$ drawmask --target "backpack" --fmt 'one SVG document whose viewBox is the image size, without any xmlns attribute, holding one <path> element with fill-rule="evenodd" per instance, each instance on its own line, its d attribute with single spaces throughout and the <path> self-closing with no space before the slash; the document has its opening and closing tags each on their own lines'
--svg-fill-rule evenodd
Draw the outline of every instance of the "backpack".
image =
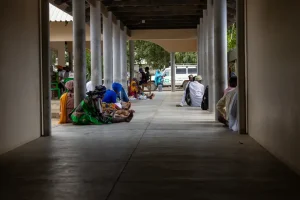
<svg viewBox="0 0 300 200">
<path fill-rule="evenodd" d="M 208 95 L 208 86 L 206 86 L 205 91 L 203 97 L 203 99 L 201 105 L 202 110 L 208 110 L 209 106 Z"/>
<path fill-rule="evenodd" d="M 186 89 L 185 102 L 186 100 L 187 105 L 191 106 L 192 104 L 190 93 L 190 92 L 189 83 Z"/>
</svg>

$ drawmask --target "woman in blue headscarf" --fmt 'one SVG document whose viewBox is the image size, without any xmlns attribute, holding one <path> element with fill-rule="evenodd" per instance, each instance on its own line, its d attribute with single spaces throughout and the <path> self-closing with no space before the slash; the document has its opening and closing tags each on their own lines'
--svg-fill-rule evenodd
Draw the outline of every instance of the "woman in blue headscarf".
<svg viewBox="0 0 300 200">
<path fill-rule="evenodd" d="M 123 87 L 122 86 L 120 83 L 116 83 L 116 82 L 112 84 L 112 89 L 114 90 L 107 90 L 104 96 L 103 101 L 103 102 L 108 103 L 117 103 L 117 98 L 122 90 Z"/>
<path fill-rule="evenodd" d="M 157 86 L 162 84 L 162 77 L 163 77 L 161 72 L 158 70 L 156 70 L 155 77 L 155 85 Z"/>
<path fill-rule="evenodd" d="M 120 83 L 115 82 L 115 83 L 112 84 L 112 89 L 114 90 L 107 90 L 102 101 L 105 103 L 111 104 L 109 103 L 117 104 L 117 106 L 121 108 L 123 107 L 127 109 L 129 109 L 131 104 L 129 103 L 129 99 L 124 89 Z M 122 104 L 119 104 L 119 100 L 123 101 L 122 102 Z"/>
</svg>

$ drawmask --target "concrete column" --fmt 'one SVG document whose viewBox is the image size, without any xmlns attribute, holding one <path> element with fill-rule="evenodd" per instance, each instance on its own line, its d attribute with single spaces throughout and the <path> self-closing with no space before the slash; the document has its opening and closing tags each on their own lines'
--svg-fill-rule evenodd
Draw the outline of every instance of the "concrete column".
<svg viewBox="0 0 300 200">
<path fill-rule="evenodd" d="M 112 13 L 110 12 L 108 12 L 108 16 L 107 18 L 103 16 L 103 49 L 104 69 L 104 84 L 108 89 L 112 89 L 113 75 L 113 57 L 112 38 Z"/>
<path fill-rule="evenodd" d="M 201 64 L 201 57 L 200 53 L 201 55 L 200 47 L 201 43 L 200 45 L 200 24 L 198 24 L 197 27 L 197 75 L 200 75 L 201 74 L 200 70 L 201 72 L 200 68 L 201 66 L 200 62 Z"/>
<path fill-rule="evenodd" d="M 127 33 L 127 28 L 125 25 L 124 30 L 125 31 L 121 31 L 120 37 L 121 53 L 121 81 L 123 86 L 126 92 L 128 90 L 127 79 L 127 36 L 126 31 Z"/>
<path fill-rule="evenodd" d="M 215 104 L 216 104 L 218 100 L 222 97 L 224 93 L 224 89 L 226 88 L 227 84 L 227 0 L 217 0 L 219 1 L 214 1 L 214 31 L 215 37 L 214 42 L 215 48 L 214 46 L 215 57 L 214 55 L 215 75 Z M 220 114 L 216 111 L 216 120 Z"/>
<path fill-rule="evenodd" d="M 202 17 L 200 20 L 200 41 L 201 39 L 200 44 L 200 53 L 201 61 L 200 59 L 201 65 L 201 75 L 203 79 L 204 77 L 204 70 L 205 72 L 204 67 L 204 21 Z M 204 84 L 204 81 L 203 82 Z"/>
<path fill-rule="evenodd" d="M 40 19 L 40 53 L 41 69 L 40 76 L 41 104 L 41 136 L 50 136 L 51 134 L 51 98 L 50 81 L 51 83 L 50 74 L 50 45 L 49 43 L 50 39 L 49 16 L 49 5 L 48 1 L 44 1 L 40 0 L 40 11 L 39 15 Z"/>
<path fill-rule="evenodd" d="M 116 82 L 121 83 L 121 73 L 120 50 L 120 20 L 117 20 L 117 24 L 113 24 L 113 82 Z"/>
<path fill-rule="evenodd" d="M 203 23 L 201 18 L 199 21 L 200 22 L 199 27 L 199 36 L 198 34 L 199 39 L 198 46 L 199 46 L 198 51 L 199 49 L 199 59 L 198 64 L 199 62 L 198 69 L 198 75 L 204 76 L 203 75 L 203 57 L 202 53 L 203 54 L 202 50 L 203 46 L 203 39 L 202 41 L 203 35 Z"/>
<path fill-rule="evenodd" d="M 72 0 L 73 14 L 73 49 L 74 55 L 73 53 L 74 59 L 74 102 L 75 106 L 79 105 L 80 102 L 85 98 L 86 90 L 86 52 L 85 46 L 86 48 L 85 27 L 85 0 Z"/>
<path fill-rule="evenodd" d="M 173 52 L 170 53 L 171 70 L 171 80 L 172 92 L 175 92 L 176 91 L 175 84 L 175 69 L 176 71 L 175 64 L 175 53 Z"/>
<path fill-rule="evenodd" d="M 132 40 L 130 40 L 129 43 L 130 63 L 130 80 L 131 82 L 134 77 L 134 65 L 135 61 L 134 54 L 134 41 Z"/>
<path fill-rule="evenodd" d="M 209 77 L 208 68 L 208 35 L 207 30 L 208 25 L 207 12 L 205 9 L 203 12 L 203 43 L 204 47 L 203 52 L 204 55 L 203 56 L 204 63 L 203 70 L 203 81 L 204 85 L 208 85 L 208 75 Z"/>
<path fill-rule="evenodd" d="M 245 50 L 246 52 L 245 43 L 245 0 L 237 0 L 237 54 L 237 62 L 238 68 L 237 66 L 238 86 L 238 111 L 239 129 L 239 133 L 242 134 L 246 134 L 247 132 L 247 126 L 246 119 L 247 115 L 246 98 L 246 67 Z"/>
<path fill-rule="evenodd" d="M 58 42 L 57 46 L 58 56 L 58 65 L 65 67 L 66 66 L 65 57 L 65 42 Z"/>
<path fill-rule="evenodd" d="M 69 56 L 69 62 L 68 60 L 69 64 L 69 67 L 71 71 L 75 71 L 73 69 L 73 55 L 72 51 L 70 51 L 68 52 Z"/>
<path fill-rule="evenodd" d="M 91 49 L 91 79 L 93 87 L 94 88 L 98 85 L 102 85 L 102 60 L 101 39 L 101 2 L 97 0 L 95 6 L 91 5 L 90 6 L 90 21 Z"/>
<path fill-rule="evenodd" d="M 208 17 L 207 29 L 208 37 L 208 76 L 209 94 L 209 111 L 211 112 L 215 112 L 215 77 L 214 70 L 215 72 L 214 65 L 214 15 L 213 0 L 209 0 L 207 1 Z"/>
</svg>

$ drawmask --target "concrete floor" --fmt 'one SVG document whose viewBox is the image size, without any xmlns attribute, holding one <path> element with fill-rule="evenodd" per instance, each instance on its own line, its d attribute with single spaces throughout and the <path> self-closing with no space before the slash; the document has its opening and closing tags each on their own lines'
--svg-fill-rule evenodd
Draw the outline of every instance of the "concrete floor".
<svg viewBox="0 0 300 200">
<path fill-rule="evenodd" d="M 273 157 L 248 136 L 244 136 L 228 131 L 218 124 L 212 122 L 212 115 L 198 109 L 188 108 L 176 108 L 175 104 L 179 102 L 181 92 L 175 93 L 166 92 L 157 94 L 155 101 L 139 101 L 134 104 L 134 108 L 137 112 L 134 119 L 131 123 L 99 126 L 54 126 L 52 137 L 41 138 L 19 148 L 0 157 L 0 199 L 7 200 L 15 199 L 42 200 L 176 200 L 235 200 L 300 199 L 300 180 L 298 176 Z"/>
</svg>

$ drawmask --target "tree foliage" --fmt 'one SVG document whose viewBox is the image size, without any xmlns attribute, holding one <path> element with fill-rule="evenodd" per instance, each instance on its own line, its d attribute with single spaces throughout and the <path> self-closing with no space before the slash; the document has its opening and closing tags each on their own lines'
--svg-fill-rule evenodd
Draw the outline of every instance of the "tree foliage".
<svg viewBox="0 0 300 200">
<path fill-rule="evenodd" d="M 89 81 L 91 80 L 91 53 L 89 49 L 86 49 L 86 80 Z"/>
<path fill-rule="evenodd" d="M 136 41 L 135 42 L 135 63 L 141 65 L 145 62 L 147 64 L 151 66 L 155 69 L 161 69 L 165 67 L 168 67 L 170 62 L 170 53 L 166 51 L 160 46 L 154 43 L 148 41 L 138 40 Z M 180 53 L 182 52 L 178 52 L 176 53 L 175 54 L 175 63 L 179 63 L 184 64 L 186 63 L 195 64 L 197 63 L 197 54 L 194 52 L 188 52 Z M 129 47 L 128 49 L 128 61 L 129 59 Z"/>
<path fill-rule="evenodd" d="M 176 52 L 175 55 L 175 62 L 178 64 L 197 64 L 197 53 L 195 52 Z"/>
<path fill-rule="evenodd" d="M 230 51 L 236 48 L 237 33 L 236 26 L 235 24 L 234 24 L 230 26 L 227 31 L 227 37 L 228 47 L 228 51 Z"/>
<path fill-rule="evenodd" d="M 135 62 L 140 65 L 144 62 L 156 69 L 161 69 L 165 66 L 169 66 L 170 57 L 169 53 L 163 49 L 163 48 L 156 44 L 148 41 L 138 40 L 136 41 L 135 42 Z"/>
</svg>

